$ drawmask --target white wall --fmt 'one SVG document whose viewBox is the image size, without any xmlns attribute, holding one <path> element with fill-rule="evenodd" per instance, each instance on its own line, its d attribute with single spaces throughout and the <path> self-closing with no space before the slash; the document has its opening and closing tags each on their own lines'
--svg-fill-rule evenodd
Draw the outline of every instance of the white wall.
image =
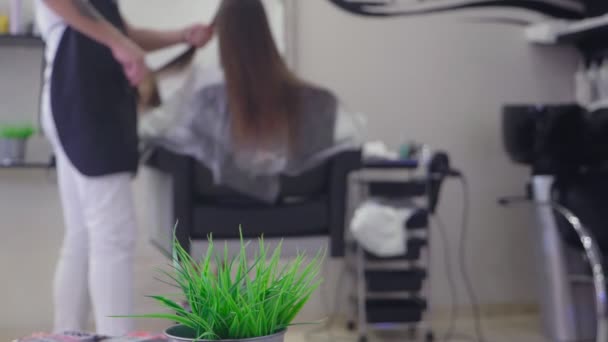
<svg viewBox="0 0 608 342">
<path fill-rule="evenodd" d="M 527 211 L 498 208 L 495 200 L 501 195 L 522 193 L 528 172 L 511 164 L 502 149 L 501 141 L 500 108 L 505 103 L 539 103 L 568 101 L 572 99 L 571 77 L 576 64 L 575 52 L 565 48 L 541 48 L 531 46 L 524 41 L 522 27 L 500 24 L 472 22 L 469 15 L 446 14 L 413 18 L 369 19 L 353 16 L 338 10 L 325 0 L 299 1 L 299 70 L 303 76 L 334 89 L 349 106 L 368 114 L 370 138 L 384 140 L 393 145 L 400 143 L 403 138 L 419 140 L 449 151 L 455 166 L 463 170 L 469 180 L 471 191 L 471 219 L 469 249 L 472 275 L 483 304 L 532 303 L 536 295 L 530 230 L 534 228 L 531 215 Z M 462 202 L 458 185 L 446 186 L 440 212 L 447 222 L 452 253 L 457 247 L 459 214 Z M 433 296 L 437 305 L 442 306 L 448 303 L 448 292 L 441 254 L 443 249 L 434 230 Z M 524 13 L 502 11 L 489 14 L 520 15 Z M 489 15 L 485 12 L 476 12 L 481 16 Z"/>
</svg>

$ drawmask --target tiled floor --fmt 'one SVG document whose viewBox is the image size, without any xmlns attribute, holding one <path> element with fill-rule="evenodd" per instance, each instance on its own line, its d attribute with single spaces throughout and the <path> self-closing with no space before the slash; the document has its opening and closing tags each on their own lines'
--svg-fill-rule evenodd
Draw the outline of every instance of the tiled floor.
<svg viewBox="0 0 608 342">
<path fill-rule="evenodd" d="M 16 338 L 32 332 L 32 329 L 49 329 L 50 325 L 49 319 L 52 315 L 49 299 L 50 288 L 47 288 L 50 282 L 51 277 L 50 271 L 46 274 L 41 274 L 32 284 L 45 284 L 44 290 L 30 301 L 40 304 L 43 310 L 33 311 L 23 306 L 0 307 L 0 313 L 4 312 L 4 316 L 0 315 L 0 342 L 11 341 Z M 159 282 L 150 280 L 157 276 L 155 268 L 166 264 L 167 260 L 144 241 L 140 245 L 140 251 L 137 258 L 136 285 L 136 292 L 141 295 L 136 298 L 136 312 L 144 313 L 158 311 L 156 305 L 151 301 L 143 297 L 144 294 L 170 293 L 171 289 Z M 484 325 L 487 337 L 485 342 L 543 342 L 540 335 L 538 321 L 535 316 L 520 316 L 486 320 Z M 338 327 L 329 331 L 318 331 L 321 327 L 316 326 L 304 328 L 300 327 L 290 330 L 286 342 L 357 342 L 357 336 Z M 146 331 L 161 331 L 167 327 L 166 323 L 155 321 L 137 321 L 137 328 Z M 316 319 L 319 315 L 318 311 L 324 306 L 319 302 L 312 305 L 314 310 L 304 315 L 301 321 L 308 321 Z M 404 333 L 390 336 L 373 337 L 369 341 L 404 341 Z M 472 322 L 463 321 L 458 325 L 459 333 L 470 333 L 472 329 Z M 442 322 L 437 322 L 434 327 L 438 337 L 442 336 L 446 324 Z M 52 270 L 53 259 L 49 264 L 39 268 Z M 16 283 L 6 288 L 19 288 Z M 10 313 L 18 309 L 18 317 Z M 453 342 L 459 342 L 465 340 L 453 340 Z M 44 257 L 48 257 L 45 252 Z"/>
<path fill-rule="evenodd" d="M 541 336 L 538 329 L 538 322 L 535 316 L 523 316 L 521 317 L 512 317 L 488 320 L 484 321 L 484 333 L 486 342 L 546 342 Z M 338 328 L 329 330 L 324 329 L 321 327 L 303 328 L 299 327 L 291 330 L 287 338 L 287 342 L 356 342 L 357 338 L 355 334 Z M 370 339 L 371 342 L 382 341 L 390 342 L 407 340 L 404 333 L 396 333 L 392 333 L 374 334 Z M 471 337 L 473 330 L 473 324 L 469 321 L 463 321 L 458 324 L 459 335 L 467 334 Z M 440 338 L 445 328 L 445 323 L 436 323 L 435 330 L 438 338 L 437 341 L 442 341 Z M 0 342 L 11 341 L 14 335 L 5 335 L 5 332 L 0 332 Z M 455 338 L 450 342 L 472 341 L 471 339 Z M 149 328 L 154 328 L 154 323 L 150 324 Z M 157 328 L 162 329 L 163 325 L 159 324 Z"/>
<path fill-rule="evenodd" d="M 484 340 L 487 342 L 546 342 L 540 334 L 537 317 L 510 317 L 484 321 Z M 288 337 L 288 342 L 343 342 L 357 341 L 356 336 L 343 330 L 339 330 L 316 332 L 308 330 L 296 329 Z M 370 341 L 404 341 L 406 334 L 402 333 L 383 333 L 373 335 Z M 468 321 L 459 322 L 458 328 L 459 332 L 458 337 L 465 335 L 472 336 L 473 328 L 472 322 Z M 444 323 L 435 323 L 436 341 L 442 341 L 443 334 L 445 327 Z M 454 342 L 474 341 L 470 338 L 454 338 L 449 341 Z M 424 341 L 421 337 L 418 341 Z"/>
</svg>

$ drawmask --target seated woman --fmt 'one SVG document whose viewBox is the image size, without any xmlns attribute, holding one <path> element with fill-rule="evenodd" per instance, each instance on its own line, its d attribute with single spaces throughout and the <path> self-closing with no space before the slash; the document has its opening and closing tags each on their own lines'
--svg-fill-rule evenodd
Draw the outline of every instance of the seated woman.
<svg viewBox="0 0 608 342">
<path fill-rule="evenodd" d="M 147 145 L 163 147 L 173 152 L 192 156 L 209 168 L 217 184 L 223 184 L 243 193 L 257 198 L 271 201 L 279 194 L 279 174 L 295 175 L 317 165 L 333 155 L 358 144 L 358 124 L 354 116 L 341 114 L 336 97 L 330 92 L 302 81 L 289 70 L 275 45 L 268 20 L 261 0 L 223 0 L 215 22 L 215 30 L 219 39 L 221 69 L 205 70 L 195 67 L 182 88 L 160 107 L 145 113 L 140 122 L 140 136 Z"/>
</svg>

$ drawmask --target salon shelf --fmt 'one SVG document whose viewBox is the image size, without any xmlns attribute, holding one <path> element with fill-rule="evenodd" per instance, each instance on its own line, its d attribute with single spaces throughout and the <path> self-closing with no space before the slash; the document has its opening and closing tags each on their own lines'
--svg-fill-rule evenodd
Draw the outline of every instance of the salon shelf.
<svg viewBox="0 0 608 342">
<path fill-rule="evenodd" d="M 600 17 L 582 20 L 578 22 L 571 24 L 568 30 L 559 33 L 558 38 L 558 42 L 563 43 L 575 43 L 583 39 L 593 35 L 603 35 L 608 33 L 608 15 Z"/>
<path fill-rule="evenodd" d="M 17 164 L 0 164 L 0 170 L 5 169 L 28 169 L 32 170 L 41 169 L 45 170 L 54 168 L 54 165 L 49 163 L 19 163 Z"/>
<path fill-rule="evenodd" d="M 45 170 L 55 168 L 55 160 L 51 157 L 49 161 L 45 162 L 40 162 L 36 161 L 19 163 L 14 163 L 6 164 L 0 163 L 0 170 L 5 169 L 30 169 L 32 170 L 41 169 Z"/>
<path fill-rule="evenodd" d="M 20 35 L 0 34 L 0 46 L 15 46 L 17 47 L 22 46 L 41 47 L 45 46 L 43 40 L 39 37 L 31 35 Z"/>
<path fill-rule="evenodd" d="M 608 33 L 608 15 L 604 15 L 597 17 L 590 18 L 569 22 L 562 21 L 546 22 L 532 25 L 526 29 L 526 37 L 531 42 L 545 44 L 576 44 L 590 37 L 603 35 Z"/>
</svg>

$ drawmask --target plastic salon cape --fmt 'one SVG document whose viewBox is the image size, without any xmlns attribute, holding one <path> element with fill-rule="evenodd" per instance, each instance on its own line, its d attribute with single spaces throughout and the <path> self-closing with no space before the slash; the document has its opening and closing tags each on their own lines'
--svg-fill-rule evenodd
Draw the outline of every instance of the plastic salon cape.
<svg viewBox="0 0 608 342">
<path fill-rule="evenodd" d="M 243 194 L 260 200 L 273 202 L 280 193 L 280 175 L 296 176 L 319 165 L 337 153 L 360 146 L 363 123 L 362 116 L 349 113 L 341 109 L 336 98 L 328 91 L 312 87 L 303 87 L 301 91 L 302 114 L 292 150 L 289 154 L 286 145 L 281 143 L 269 148 L 238 148 L 233 144 L 229 118 L 227 94 L 222 71 L 218 69 L 203 69 L 199 67 L 193 67 L 182 87 L 161 106 L 142 115 L 139 127 L 140 138 L 146 149 L 159 146 L 175 153 L 191 156 L 207 167 L 211 172 L 215 183 L 227 186 Z"/>
</svg>

